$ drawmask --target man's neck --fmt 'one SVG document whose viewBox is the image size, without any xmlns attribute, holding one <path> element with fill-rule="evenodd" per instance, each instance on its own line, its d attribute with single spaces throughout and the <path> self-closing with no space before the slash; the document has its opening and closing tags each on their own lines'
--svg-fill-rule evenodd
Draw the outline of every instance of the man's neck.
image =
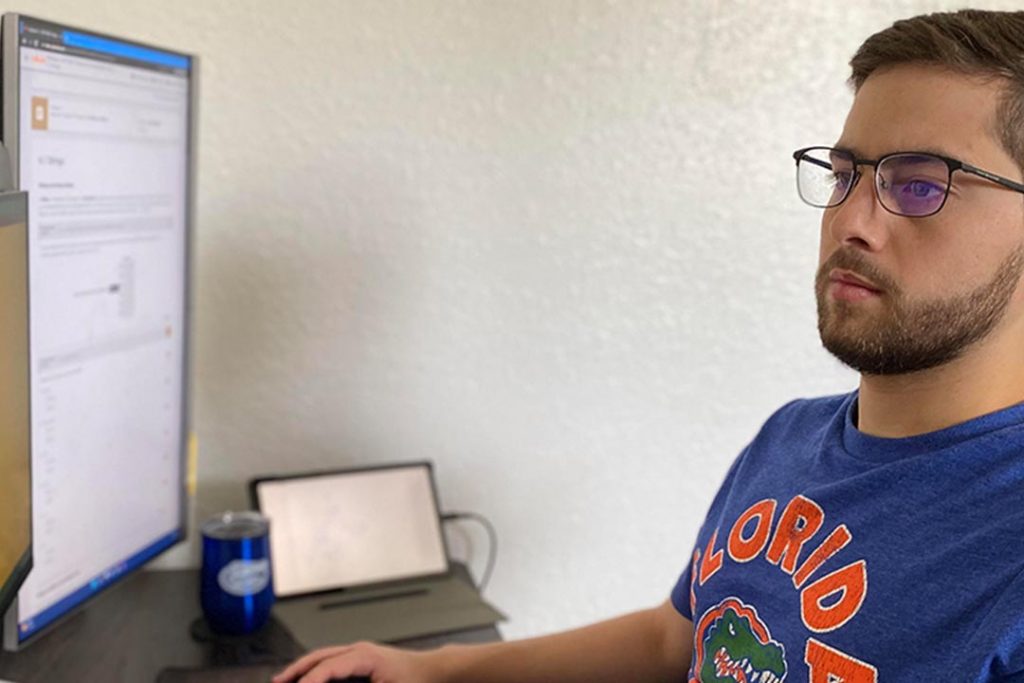
<svg viewBox="0 0 1024 683">
<path fill-rule="evenodd" d="M 875 436 L 894 438 L 913 436 L 943 429 L 1024 401 L 1024 358 L 1015 353 L 999 353 L 994 349 L 977 347 L 962 357 L 936 368 L 912 374 L 895 376 L 862 375 L 858 400 L 858 428 L 861 432 Z"/>
</svg>

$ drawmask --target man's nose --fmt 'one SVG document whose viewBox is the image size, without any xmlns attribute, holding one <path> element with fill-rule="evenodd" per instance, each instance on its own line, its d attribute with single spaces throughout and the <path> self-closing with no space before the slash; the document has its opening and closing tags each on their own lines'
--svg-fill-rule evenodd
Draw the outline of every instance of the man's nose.
<svg viewBox="0 0 1024 683">
<path fill-rule="evenodd" d="M 871 168 L 865 172 L 858 172 L 853 181 L 849 194 L 841 204 L 824 212 L 823 219 L 824 226 L 834 241 L 838 244 L 876 252 L 884 246 L 889 237 L 888 220 L 890 215 L 879 203 L 874 185 L 874 178 Z"/>
</svg>

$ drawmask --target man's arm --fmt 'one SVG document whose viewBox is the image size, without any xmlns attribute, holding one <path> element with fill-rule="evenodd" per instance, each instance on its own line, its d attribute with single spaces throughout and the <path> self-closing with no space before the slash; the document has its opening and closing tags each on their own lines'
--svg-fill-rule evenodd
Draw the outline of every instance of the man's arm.
<svg viewBox="0 0 1024 683">
<path fill-rule="evenodd" d="M 375 681 L 402 683 L 619 683 L 623 681 L 676 682 L 685 677 L 692 655 L 693 625 L 667 601 L 662 605 L 571 631 L 527 640 L 481 645 L 453 645 L 429 652 L 411 652 L 364 643 L 315 651 L 298 660 L 275 678 L 274 682 L 326 683 L 332 679 L 353 676 L 369 676 Z"/>
</svg>

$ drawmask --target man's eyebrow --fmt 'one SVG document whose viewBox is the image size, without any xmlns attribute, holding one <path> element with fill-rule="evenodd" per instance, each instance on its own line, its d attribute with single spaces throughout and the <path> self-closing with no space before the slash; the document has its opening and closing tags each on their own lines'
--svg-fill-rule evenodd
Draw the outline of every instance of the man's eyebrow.
<svg viewBox="0 0 1024 683">
<path fill-rule="evenodd" d="M 942 157 L 960 159 L 948 150 L 938 147 L 930 145 L 923 146 L 915 146 L 908 148 L 893 149 L 887 151 L 875 158 L 876 159 L 890 154 L 903 153 L 918 153 L 929 154 Z M 859 159 L 869 158 L 855 147 L 845 144 L 841 141 L 836 141 L 833 146 L 834 148 L 846 151 L 852 154 Z"/>
<path fill-rule="evenodd" d="M 863 154 L 854 147 L 850 145 L 845 144 L 841 141 L 837 141 L 831 146 L 835 149 L 850 153 L 852 155 L 856 158 L 865 158 L 865 155 Z"/>
</svg>

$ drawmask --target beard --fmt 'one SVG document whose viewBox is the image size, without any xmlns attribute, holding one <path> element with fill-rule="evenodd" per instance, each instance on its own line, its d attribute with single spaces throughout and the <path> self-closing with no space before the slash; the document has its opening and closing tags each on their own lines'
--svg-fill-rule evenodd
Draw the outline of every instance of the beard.
<svg viewBox="0 0 1024 683">
<path fill-rule="evenodd" d="M 943 299 L 912 300 L 903 293 L 892 279 L 869 263 L 858 251 L 838 250 L 819 268 L 815 281 L 819 332 L 823 346 L 839 360 L 860 373 L 870 375 L 896 375 L 917 372 L 940 366 L 959 357 L 973 344 L 985 338 L 1002 318 L 1024 270 L 1024 245 L 1020 245 L 1004 259 L 993 278 L 972 291 Z M 874 313 L 847 301 L 829 300 L 826 294 L 829 272 L 834 268 L 846 269 L 868 278 L 883 290 L 881 297 L 882 310 Z"/>
</svg>

